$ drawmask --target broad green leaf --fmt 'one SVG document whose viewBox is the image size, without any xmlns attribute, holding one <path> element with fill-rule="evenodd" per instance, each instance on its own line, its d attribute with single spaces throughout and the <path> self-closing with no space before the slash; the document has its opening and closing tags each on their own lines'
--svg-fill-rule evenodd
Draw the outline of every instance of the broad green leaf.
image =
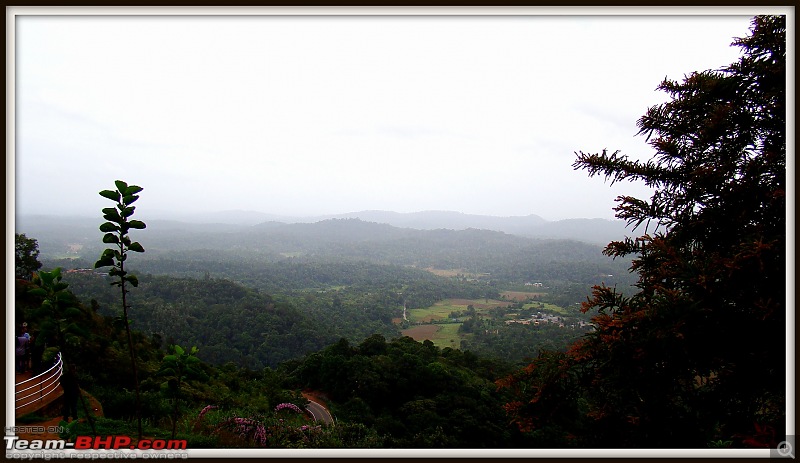
<svg viewBox="0 0 800 463">
<path fill-rule="evenodd" d="M 129 251 L 138 252 L 145 252 L 144 248 L 142 247 L 140 243 L 136 242 L 132 242 L 128 248 Z"/>
<path fill-rule="evenodd" d="M 105 222 L 99 227 L 100 231 L 104 232 L 108 232 L 119 231 L 119 227 L 116 225 L 110 222 Z"/>
<path fill-rule="evenodd" d="M 120 196 L 119 192 L 108 190 L 104 190 L 98 193 L 100 194 L 100 195 L 111 200 L 115 201 L 119 201 L 120 197 Z"/>
<path fill-rule="evenodd" d="M 39 276 L 44 286 L 51 286 L 55 276 L 52 272 L 48 272 L 42 271 L 40 273 L 39 271 Z"/>
<path fill-rule="evenodd" d="M 133 214 L 135 210 L 135 206 L 130 206 L 128 207 L 124 207 L 121 211 L 121 216 L 125 218 L 129 217 Z"/>
<path fill-rule="evenodd" d="M 62 291 L 68 287 L 68 284 L 66 283 L 56 283 L 53 288 L 53 291 L 56 292 Z"/>
<path fill-rule="evenodd" d="M 114 268 L 110 270 L 109 275 L 114 276 L 118 276 L 123 277 L 129 272 L 125 271 L 119 270 L 119 268 L 115 267 Z"/>
<path fill-rule="evenodd" d="M 185 351 L 184 350 L 181 346 L 177 345 L 173 345 L 174 349 L 177 354 L 180 355 L 184 354 Z"/>
<path fill-rule="evenodd" d="M 96 262 L 94 266 L 94 268 L 99 268 L 103 267 L 112 266 L 114 265 L 114 260 L 111 258 L 102 258 Z"/>
<path fill-rule="evenodd" d="M 123 193 L 127 192 L 128 186 L 126 182 L 119 180 L 115 180 L 115 185 L 119 191 L 119 192 Z"/>
<path fill-rule="evenodd" d="M 105 249 L 101 255 L 101 258 L 105 258 L 114 259 L 115 257 L 115 250 L 108 248 L 106 249 Z"/>
<path fill-rule="evenodd" d="M 81 310 L 73 307 L 72 307 L 70 308 L 69 308 L 64 311 L 64 315 L 71 318 L 72 317 L 76 317 L 82 315 L 82 314 Z"/>
<path fill-rule="evenodd" d="M 142 187 L 135 185 L 129 185 L 124 194 L 125 195 L 127 196 L 134 195 L 142 191 L 143 189 Z"/>
<path fill-rule="evenodd" d="M 102 241 L 105 243 L 112 243 L 117 244 L 120 242 L 118 236 L 112 233 L 106 233 L 104 236 Z"/>
<path fill-rule="evenodd" d="M 135 229 L 144 229 L 146 228 L 146 224 L 144 222 L 137 220 L 130 220 L 128 224 L 130 228 Z"/>
<path fill-rule="evenodd" d="M 139 282 L 137 277 L 134 275 L 130 275 L 124 278 L 133 286 L 136 287 L 138 287 Z"/>
<path fill-rule="evenodd" d="M 123 220 L 115 208 L 106 208 L 102 210 L 104 214 L 103 218 L 108 221 L 118 223 L 119 223 Z"/>
<path fill-rule="evenodd" d="M 122 198 L 122 200 L 123 204 L 128 205 L 134 203 L 137 199 L 138 201 L 139 197 L 135 195 L 127 195 Z"/>
<path fill-rule="evenodd" d="M 27 292 L 31 295 L 38 296 L 43 296 L 43 297 L 47 296 L 47 291 L 41 288 L 34 288 Z"/>
</svg>

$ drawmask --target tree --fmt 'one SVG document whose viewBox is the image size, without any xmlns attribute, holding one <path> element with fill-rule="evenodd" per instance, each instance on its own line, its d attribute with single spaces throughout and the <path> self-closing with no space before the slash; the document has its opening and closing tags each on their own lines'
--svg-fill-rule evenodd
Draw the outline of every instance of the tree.
<svg viewBox="0 0 800 463">
<path fill-rule="evenodd" d="M 41 342 L 47 340 L 72 360 L 74 351 L 89 334 L 85 326 L 86 314 L 80 308 L 75 296 L 67 290 L 68 284 L 61 281 L 62 279 L 61 268 L 56 268 L 50 272 L 42 271 L 35 273 L 33 277 L 33 288 L 28 291 L 30 295 L 42 298 L 41 306 L 34 312 L 34 316 L 41 321 Z"/>
<path fill-rule="evenodd" d="M 139 439 L 142 439 L 141 404 L 139 387 L 138 370 L 134 345 L 129 324 L 127 294 L 126 284 L 138 287 L 138 277 L 125 271 L 125 263 L 129 252 L 144 253 L 144 248 L 137 242 L 132 242 L 128 234 L 131 229 L 144 229 L 147 224 L 138 220 L 129 219 L 133 214 L 136 207 L 131 205 L 140 198 L 137 194 L 144 189 L 135 185 L 129 185 L 122 180 L 115 181 L 116 190 L 102 190 L 100 195 L 115 202 L 116 206 L 102 209 L 105 221 L 99 228 L 104 233 L 103 242 L 115 246 L 104 250 L 100 258 L 95 264 L 95 268 L 112 267 L 108 275 L 117 278 L 111 284 L 120 287 L 123 315 L 123 320 L 126 331 L 135 385 L 138 428 Z"/>
<path fill-rule="evenodd" d="M 692 447 L 723 439 L 741 446 L 773 447 L 785 435 L 786 201 L 785 16 L 760 16 L 753 19 L 750 36 L 734 41 L 744 52 L 738 61 L 722 69 L 691 73 L 680 82 L 665 79 L 658 88 L 671 96 L 669 102 L 651 107 L 638 122 L 640 136 L 644 134 L 656 153 L 646 162 L 631 160 L 618 152 L 594 154 L 578 153 L 574 166 L 612 181 L 643 181 L 655 190 L 649 201 L 623 195 L 617 199 L 616 215 L 644 233 L 640 236 L 610 243 L 603 253 L 614 258 L 633 256 L 631 270 L 638 273 L 637 293 L 627 298 L 606 285 L 596 286 L 581 310 L 597 310 L 596 330 L 574 345 L 564 359 L 536 362 L 501 383 L 518 392 L 517 399 L 506 407 L 519 425 L 544 427 L 539 411 L 556 409 L 554 402 L 579 389 L 587 403 L 584 418 L 570 423 L 591 443 L 618 446 Z"/>
<path fill-rule="evenodd" d="M 177 423 L 179 412 L 179 404 L 181 397 L 181 385 L 188 379 L 193 378 L 208 379 L 208 377 L 199 367 L 200 360 L 196 355 L 199 349 L 194 345 L 188 352 L 180 346 L 176 344 L 170 346 L 171 353 L 165 356 L 162 361 L 158 374 L 165 376 L 167 380 L 162 385 L 162 389 L 169 392 L 169 394 L 173 400 L 173 409 L 171 438 L 175 437 Z"/>
<path fill-rule="evenodd" d="M 17 278 L 30 280 L 33 273 L 40 269 L 43 265 L 38 260 L 39 252 L 37 239 L 27 238 L 25 234 L 15 233 L 15 273 Z"/>
</svg>

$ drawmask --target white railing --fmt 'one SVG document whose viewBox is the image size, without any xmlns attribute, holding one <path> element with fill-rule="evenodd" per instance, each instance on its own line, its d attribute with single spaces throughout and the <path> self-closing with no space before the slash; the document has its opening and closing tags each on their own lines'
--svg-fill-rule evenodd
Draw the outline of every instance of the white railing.
<svg viewBox="0 0 800 463">
<path fill-rule="evenodd" d="M 56 361 L 52 367 L 40 374 L 29 379 L 20 382 L 15 385 L 15 389 L 24 386 L 24 388 L 15 391 L 15 409 L 17 410 L 37 402 L 43 402 L 44 398 L 58 390 L 59 386 L 59 380 L 63 371 L 63 364 L 60 352 L 58 352 Z"/>
</svg>

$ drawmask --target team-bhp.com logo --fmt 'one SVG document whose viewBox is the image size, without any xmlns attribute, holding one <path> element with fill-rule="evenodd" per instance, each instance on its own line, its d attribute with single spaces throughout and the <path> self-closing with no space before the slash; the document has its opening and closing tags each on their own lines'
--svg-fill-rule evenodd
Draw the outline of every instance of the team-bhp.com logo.
<svg viewBox="0 0 800 463">
<path fill-rule="evenodd" d="M 173 451 L 166 453 L 162 452 L 154 453 L 128 453 L 117 455 L 115 457 L 130 458 L 188 458 L 187 452 L 173 452 L 187 449 L 187 440 L 145 439 L 135 442 L 129 436 L 120 435 L 116 436 L 77 436 L 73 442 L 67 442 L 63 440 L 33 440 L 21 439 L 17 436 L 4 436 L 6 444 L 6 458 L 25 459 L 28 454 L 8 453 L 15 451 L 33 451 L 46 452 L 49 458 L 96 458 L 97 454 L 76 452 L 68 455 L 62 452 L 58 454 L 53 452 L 71 450 L 146 450 Z M 103 457 L 110 458 L 109 454 Z"/>
</svg>

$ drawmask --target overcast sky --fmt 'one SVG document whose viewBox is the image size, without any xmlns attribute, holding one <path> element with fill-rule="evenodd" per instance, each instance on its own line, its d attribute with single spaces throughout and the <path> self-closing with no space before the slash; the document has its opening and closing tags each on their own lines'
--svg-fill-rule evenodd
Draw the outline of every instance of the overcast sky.
<svg viewBox="0 0 800 463">
<path fill-rule="evenodd" d="M 663 78 L 680 79 L 691 71 L 719 68 L 737 60 L 739 49 L 730 45 L 734 38 L 748 35 L 748 16 L 713 16 L 325 17 L 18 16 L 16 20 L 16 214 L 41 213 L 96 215 L 111 203 L 97 195 L 119 178 L 143 187 L 136 217 L 143 220 L 174 209 L 186 212 L 244 210 L 296 216 L 340 213 L 371 209 L 399 211 L 446 210 L 501 216 L 537 214 L 549 220 L 577 217 L 613 218 L 614 197 L 623 193 L 648 198 L 648 190 L 631 182 L 613 186 L 572 168 L 575 151 L 620 150 L 634 158 L 649 158 L 653 151 L 637 133 L 636 120 L 652 105 L 667 100 L 656 88 Z"/>
</svg>

